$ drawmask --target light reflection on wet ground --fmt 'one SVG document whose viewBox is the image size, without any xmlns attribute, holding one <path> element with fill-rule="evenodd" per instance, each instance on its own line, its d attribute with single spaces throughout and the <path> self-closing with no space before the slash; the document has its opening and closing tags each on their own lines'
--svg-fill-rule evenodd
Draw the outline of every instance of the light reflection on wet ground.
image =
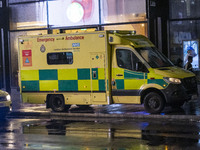
<svg viewBox="0 0 200 150">
<path fill-rule="evenodd" d="M 199 133 L 200 125 L 199 123 L 185 123 L 159 122 L 148 122 L 142 121 L 134 122 L 130 122 L 126 120 L 110 121 L 102 121 L 97 120 L 95 121 L 91 121 L 57 120 L 53 120 L 47 119 L 39 120 L 17 119 L 13 120 L 1 121 L 0 132 L 0 149 L 6 150 L 7 149 L 14 149 L 18 150 L 25 149 L 38 149 L 49 150 L 53 149 L 60 150 L 60 149 L 67 150 L 114 150 L 129 150 L 131 149 L 138 150 L 193 150 L 200 149 L 200 145 L 199 141 L 200 137 Z"/>
</svg>

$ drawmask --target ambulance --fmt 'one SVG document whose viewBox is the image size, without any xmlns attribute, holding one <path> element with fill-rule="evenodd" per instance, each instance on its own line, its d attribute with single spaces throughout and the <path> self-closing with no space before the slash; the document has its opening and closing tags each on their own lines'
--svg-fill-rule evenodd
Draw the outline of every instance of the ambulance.
<svg viewBox="0 0 200 150">
<path fill-rule="evenodd" d="M 192 72 L 174 66 L 145 36 L 137 35 L 132 31 L 96 31 L 92 32 L 87 32 L 67 34 L 66 33 L 30 36 L 23 36 L 19 37 L 19 84 L 22 101 L 26 103 L 41 104 L 46 104 L 46 107 L 58 112 L 68 111 L 71 105 L 85 105 L 83 106 L 96 105 L 127 104 L 143 104 L 146 111 L 150 113 L 161 113 L 165 106 L 169 105 L 173 107 L 179 107 L 183 105 L 185 101 L 190 100 L 192 96 L 197 94 L 197 84 L 195 76 Z"/>
</svg>

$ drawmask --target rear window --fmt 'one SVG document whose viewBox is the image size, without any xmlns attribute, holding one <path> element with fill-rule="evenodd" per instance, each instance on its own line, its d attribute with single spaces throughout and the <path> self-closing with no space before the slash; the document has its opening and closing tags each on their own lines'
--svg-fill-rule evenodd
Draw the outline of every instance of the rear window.
<svg viewBox="0 0 200 150">
<path fill-rule="evenodd" d="M 56 53 L 48 53 L 47 56 L 47 62 L 49 65 L 60 64 L 73 64 L 73 53 L 71 52 L 58 52 Z"/>
</svg>

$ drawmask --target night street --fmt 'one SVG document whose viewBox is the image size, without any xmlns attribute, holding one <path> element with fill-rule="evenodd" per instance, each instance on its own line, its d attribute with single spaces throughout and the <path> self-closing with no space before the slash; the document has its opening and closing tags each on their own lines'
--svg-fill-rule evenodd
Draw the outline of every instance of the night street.
<svg viewBox="0 0 200 150">
<path fill-rule="evenodd" d="M 30 149 L 51 150 L 49 149 L 64 150 L 118 150 L 116 149 L 125 150 L 130 150 L 128 149 L 137 150 L 175 150 L 195 150 L 200 148 L 199 139 L 200 139 L 199 132 L 200 127 L 200 123 L 163 122 L 131 121 L 126 120 L 122 119 L 118 120 L 102 120 L 88 121 L 80 118 L 76 120 L 61 120 L 39 119 L 9 119 L 5 121 L 1 122 L 0 132 L 1 136 L 0 149 L 10 149 L 14 150 L 25 149 Z"/>
<path fill-rule="evenodd" d="M 154 150 L 195 150 L 200 148 L 199 140 L 200 138 L 199 134 L 200 128 L 199 118 L 200 110 L 200 102 L 198 98 L 184 104 L 182 108 L 176 109 L 167 106 L 161 114 L 155 115 L 150 114 L 145 111 L 143 105 L 124 105 L 120 104 L 106 105 L 91 105 L 91 107 L 87 107 L 72 105 L 68 112 L 58 113 L 54 112 L 50 109 L 46 109 L 46 105 L 36 104 L 30 104 L 20 103 L 19 94 L 15 93 L 13 101 L 13 111 L 7 115 L 5 120 L 1 120 L 1 125 L 0 129 L 1 135 L 0 149 L 11 149 L 17 150 L 26 149 L 37 150 L 35 149 L 46 150 L 54 149 L 59 150 L 104 150 Z"/>
<path fill-rule="evenodd" d="M 200 0 L 0 0 L 0 107 L 0 150 L 125 150 L 200 150 L 200 13 Z"/>
</svg>

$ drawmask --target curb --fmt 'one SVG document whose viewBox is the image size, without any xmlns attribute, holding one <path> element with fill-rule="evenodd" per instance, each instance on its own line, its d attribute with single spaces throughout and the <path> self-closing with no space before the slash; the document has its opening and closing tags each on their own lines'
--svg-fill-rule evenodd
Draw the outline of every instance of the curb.
<svg viewBox="0 0 200 150">
<path fill-rule="evenodd" d="M 135 114 L 110 114 L 96 113 L 92 114 L 88 113 L 64 113 L 46 112 L 11 112 L 5 117 L 10 118 L 15 118 L 30 117 L 37 118 L 41 117 L 45 117 L 57 119 L 67 119 L 72 117 L 73 118 L 80 118 L 84 120 L 85 119 L 113 119 L 138 120 L 147 120 L 145 119 L 152 120 L 152 119 L 155 121 L 176 121 L 199 122 L 200 120 L 200 116 L 190 115 L 159 115 L 151 114 L 147 115 Z"/>
</svg>

